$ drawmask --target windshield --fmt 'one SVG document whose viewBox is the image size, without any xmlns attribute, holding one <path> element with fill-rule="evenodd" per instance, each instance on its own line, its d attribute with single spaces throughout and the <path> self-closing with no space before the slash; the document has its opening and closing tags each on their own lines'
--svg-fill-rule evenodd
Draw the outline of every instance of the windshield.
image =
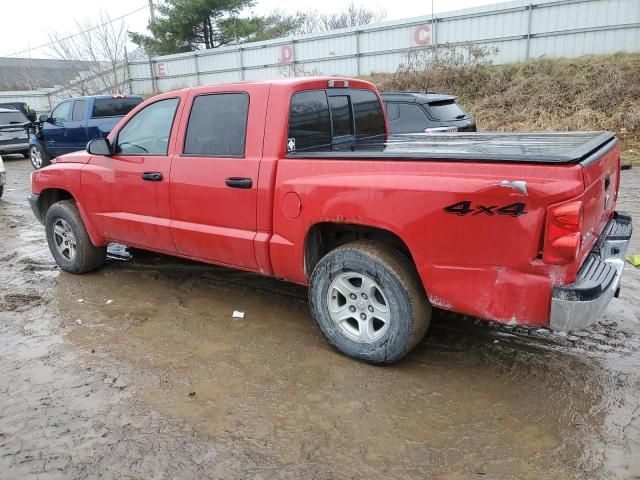
<svg viewBox="0 0 640 480">
<path fill-rule="evenodd" d="M 448 100 L 437 102 L 429 103 L 429 112 L 431 117 L 435 120 L 442 121 L 446 121 L 460 119 L 466 117 L 466 114 L 454 100 Z"/>
<path fill-rule="evenodd" d="M 138 98 L 104 98 L 100 99 L 96 99 L 94 104 L 92 118 L 124 116 L 130 112 L 133 108 L 142 102 L 142 99 Z"/>
<path fill-rule="evenodd" d="M 0 125 L 21 124 L 28 122 L 26 118 L 21 112 L 16 111 L 14 112 L 0 112 Z"/>
</svg>

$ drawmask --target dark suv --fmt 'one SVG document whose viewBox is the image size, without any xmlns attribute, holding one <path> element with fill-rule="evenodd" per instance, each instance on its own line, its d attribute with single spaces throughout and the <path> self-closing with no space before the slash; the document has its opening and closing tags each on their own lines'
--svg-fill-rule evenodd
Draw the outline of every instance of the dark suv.
<svg viewBox="0 0 640 480">
<path fill-rule="evenodd" d="M 476 132 L 476 121 L 457 104 L 457 97 L 430 92 L 425 93 L 413 92 L 399 92 L 397 93 L 383 93 L 381 96 L 385 106 L 390 134 L 413 133 L 436 133 L 461 131 Z"/>
<path fill-rule="evenodd" d="M 29 141 L 25 125 L 30 123 L 26 116 L 19 110 L 0 108 L 0 154 L 21 154 L 27 157 L 29 146 Z"/>
</svg>

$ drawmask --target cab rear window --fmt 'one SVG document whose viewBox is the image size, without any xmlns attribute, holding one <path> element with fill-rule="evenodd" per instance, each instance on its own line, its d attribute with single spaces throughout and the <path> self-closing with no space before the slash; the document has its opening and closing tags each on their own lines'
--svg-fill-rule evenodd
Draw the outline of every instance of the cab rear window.
<svg viewBox="0 0 640 480">
<path fill-rule="evenodd" d="M 290 108 L 288 142 L 288 150 L 297 150 L 324 145 L 331 144 L 331 130 L 329 108 L 326 94 L 324 90 L 314 90 L 295 93 L 292 97 Z"/>
<path fill-rule="evenodd" d="M 366 90 L 353 90 L 351 96 L 355 118 L 356 134 L 357 138 L 362 138 L 386 134 L 386 127 L 382 107 L 378 98 L 372 91 Z"/>
<path fill-rule="evenodd" d="M 346 89 L 339 92 L 334 91 L 328 96 L 326 90 L 312 90 L 295 93 L 292 97 L 290 108 L 287 151 L 317 148 L 329 149 L 333 143 L 343 143 L 352 139 L 357 140 L 386 134 L 386 128 L 382 106 L 374 92 L 367 90 L 356 90 Z"/>
<path fill-rule="evenodd" d="M 105 98 L 101 99 L 95 99 L 93 109 L 92 118 L 100 118 L 107 117 L 124 116 L 130 112 L 135 107 L 142 102 L 142 99 L 136 98 Z"/>
</svg>

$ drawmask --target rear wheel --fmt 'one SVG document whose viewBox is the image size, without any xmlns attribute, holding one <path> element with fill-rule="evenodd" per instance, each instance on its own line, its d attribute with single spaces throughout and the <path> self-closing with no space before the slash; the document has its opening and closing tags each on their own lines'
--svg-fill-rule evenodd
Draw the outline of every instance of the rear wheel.
<svg viewBox="0 0 640 480">
<path fill-rule="evenodd" d="M 46 152 L 41 145 L 35 144 L 30 146 L 28 153 L 31 162 L 34 169 L 38 170 L 46 166 L 50 165 L 50 158 Z"/>
<path fill-rule="evenodd" d="M 309 296 L 313 317 L 330 344 L 346 355 L 372 363 L 387 364 L 397 361 L 410 351 L 423 337 L 430 323 L 431 309 L 418 276 L 408 259 L 397 251 L 381 243 L 369 241 L 357 241 L 337 248 L 322 258 L 314 270 L 310 280 Z"/>
<path fill-rule="evenodd" d="M 45 222 L 45 228 L 48 245 L 55 260 L 62 270 L 72 273 L 85 273 L 97 269 L 106 261 L 106 247 L 97 247 L 92 244 L 75 203 L 71 200 L 65 200 L 53 204 L 46 213 Z"/>
</svg>

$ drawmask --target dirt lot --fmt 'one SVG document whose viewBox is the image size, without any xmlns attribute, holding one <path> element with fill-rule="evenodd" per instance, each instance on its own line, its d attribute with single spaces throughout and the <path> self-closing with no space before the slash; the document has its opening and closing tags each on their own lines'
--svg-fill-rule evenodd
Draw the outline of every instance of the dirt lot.
<svg viewBox="0 0 640 480">
<path fill-rule="evenodd" d="M 327 347 L 310 318 L 303 289 L 256 276 L 114 248 L 109 265 L 94 274 L 74 276 L 59 272 L 49 254 L 41 227 L 33 218 L 26 201 L 30 169 L 29 161 L 7 159 L 8 185 L 0 205 L 0 368 L 0 479 L 62 478 L 177 479 L 307 479 L 640 478 L 640 271 L 627 266 L 621 298 L 612 302 L 604 318 L 586 332 L 571 336 L 503 327 L 439 312 L 426 339 L 408 358 L 393 367 L 373 367 L 343 357 Z M 623 172 L 621 208 L 640 218 L 640 169 Z M 640 254 L 640 234 L 636 233 L 630 251 Z M 231 319 L 233 309 L 247 312 L 244 320 Z"/>
</svg>

